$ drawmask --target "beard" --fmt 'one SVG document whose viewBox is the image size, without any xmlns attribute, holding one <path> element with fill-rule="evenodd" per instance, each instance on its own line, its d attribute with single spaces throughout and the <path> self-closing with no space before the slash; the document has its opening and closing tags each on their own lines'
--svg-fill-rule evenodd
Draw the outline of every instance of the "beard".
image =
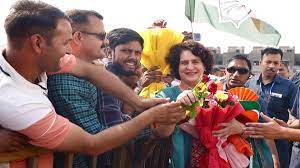
<svg viewBox="0 0 300 168">
<path fill-rule="evenodd" d="M 112 71 L 115 75 L 120 76 L 130 77 L 131 76 L 137 76 L 137 73 L 131 70 L 125 70 L 121 65 L 117 63 L 113 63 L 112 66 L 113 71 Z"/>
</svg>

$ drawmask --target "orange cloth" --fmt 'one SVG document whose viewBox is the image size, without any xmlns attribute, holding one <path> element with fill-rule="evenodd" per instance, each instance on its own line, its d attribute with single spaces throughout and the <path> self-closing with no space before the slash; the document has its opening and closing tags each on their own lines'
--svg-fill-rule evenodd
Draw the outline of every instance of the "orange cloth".
<svg viewBox="0 0 300 168">
<path fill-rule="evenodd" d="M 249 157 L 250 156 L 252 156 L 254 154 L 250 144 L 249 145 L 248 141 L 243 138 L 239 135 L 232 135 L 227 138 L 227 142 L 228 142 L 234 145 L 237 151 L 244 154 Z"/>
<path fill-rule="evenodd" d="M 252 110 L 247 110 L 245 111 L 236 117 L 236 119 L 240 122 L 246 124 L 244 123 L 251 122 L 257 122 L 259 119 L 259 114 L 256 112 Z"/>
</svg>

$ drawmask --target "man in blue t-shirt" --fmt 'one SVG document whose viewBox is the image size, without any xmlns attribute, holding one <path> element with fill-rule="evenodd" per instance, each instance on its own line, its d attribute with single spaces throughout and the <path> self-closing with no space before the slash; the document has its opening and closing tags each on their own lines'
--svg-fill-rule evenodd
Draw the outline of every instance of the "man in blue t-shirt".
<svg viewBox="0 0 300 168">
<path fill-rule="evenodd" d="M 296 86 L 292 82 L 277 75 L 283 55 L 282 51 L 280 49 L 272 48 L 267 48 L 262 51 L 260 64 L 261 70 L 261 74 L 253 77 L 246 83 L 246 86 L 257 92 L 260 98 L 264 100 L 266 105 L 266 109 L 265 113 L 270 117 L 274 117 L 283 121 L 287 122 L 289 118 L 289 110 L 292 110 L 297 91 Z M 282 168 L 289 167 L 290 156 L 289 147 L 289 142 L 286 140 L 275 140 L 276 145 L 279 156 L 280 164 Z"/>
</svg>

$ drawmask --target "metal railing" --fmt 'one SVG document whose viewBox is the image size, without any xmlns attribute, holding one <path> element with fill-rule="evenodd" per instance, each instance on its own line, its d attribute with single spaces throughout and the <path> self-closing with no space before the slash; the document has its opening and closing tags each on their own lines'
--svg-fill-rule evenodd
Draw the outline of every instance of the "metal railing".
<svg viewBox="0 0 300 168">
<path fill-rule="evenodd" d="M 131 167 L 138 168 L 143 167 L 152 168 L 161 167 L 160 163 L 156 163 L 156 162 L 160 162 L 163 158 L 161 154 L 159 154 L 163 152 L 159 151 L 152 153 L 158 141 L 156 140 L 146 140 L 139 143 L 135 145 L 140 149 L 140 153 L 133 153 L 131 144 L 124 145 L 120 147 L 113 150 L 113 168 L 127 168 Z M 27 168 L 38 168 L 38 156 L 45 154 L 53 153 L 54 152 L 40 147 L 29 146 L 15 152 L 0 153 L 0 164 L 15 161 L 23 160 L 27 160 Z M 64 152 L 64 168 L 72 168 L 73 165 L 74 153 L 70 153 Z M 97 168 L 97 160 L 98 160 L 97 156 L 90 156 L 89 164 L 89 168 Z M 150 157 L 151 162 L 155 162 L 150 164 L 144 165 L 148 162 L 145 161 Z M 137 157 L 133 155 L 139 155 L 137 160 L 132 158 Z M 166 144 L 161 145 L 166 147 Z M 168 166 L 162 166 L 163 168 Z"/>
<path fill-rule="evenodd" d="M 42 148 L 31 146 L 30 147 L 26 147 L 18 151 L 12 152 L 10 152 L 0 153 L 0 163 L 5 163 L 13 161 L 21 160 L 25 159 L 29 159 L 28 160 L 27 164 L 28 163 L 27 167 L 30 168 L 37 168 L 38 164 L 38 156 L 44 154 L 51 152 L 47 150 Z"/>
<path fill-rule="evenodd" d="M 8 163 L 13 161 L 26 160 L 27 160 L 27 168 L 38 168 L 38 156 L 49 153 L 51 153 L 53 152 L 46 149 L 32 146 L 28 146 L 30 147 L 25 147 L 25 148 L 15 152 L 10 152 L 0 153 L 0 163 Z M 72 168 L 73 163 L 74 153 L 64 153 L 65 155 L 64 164 L 64 168 Z M 89 166 L 91 168 L 96 168 L 97 162 L 97 157 L 95 156 L 91 156 Z"/>
</svg>

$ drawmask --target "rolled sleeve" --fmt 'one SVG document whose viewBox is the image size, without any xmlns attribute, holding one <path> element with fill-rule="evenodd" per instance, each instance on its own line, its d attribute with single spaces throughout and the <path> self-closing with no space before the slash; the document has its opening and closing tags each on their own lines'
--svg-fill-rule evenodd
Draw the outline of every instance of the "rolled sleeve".
<svg viewBox="0 0 300 168">
<path fill-rule="evenodd" d="M 47 116 L 25 129 L 17 131 L 27 136 L 30 138 L 30 143 L 33 145 L 43 147 L 50 149 L 54 149 L 62 143 L 67 135 L 68 135 L 73 124 L 71 123 L 65 118 L 56 114 L 53 110 Z"/>
</svg>

